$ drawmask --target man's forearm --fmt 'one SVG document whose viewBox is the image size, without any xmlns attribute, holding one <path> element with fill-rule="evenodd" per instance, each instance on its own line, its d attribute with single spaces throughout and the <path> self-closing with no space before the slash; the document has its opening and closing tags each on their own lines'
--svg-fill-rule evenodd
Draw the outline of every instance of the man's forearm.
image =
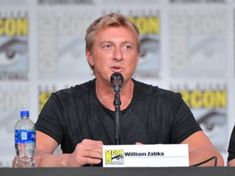
<svg viewBox="0 0 235 176">
<path fill-rule="evenodd" d="M 69 164 L 69 162 L 71 154 L 51 154 L 40 152 L 36 152 L 35 155 L 36 167 L 70 167 Z"/>
<path fill-rule="evenodd" d="M 235 159 L 233 159 L 228 162 L 228 166 L 235 166 Z"/>
</svg>

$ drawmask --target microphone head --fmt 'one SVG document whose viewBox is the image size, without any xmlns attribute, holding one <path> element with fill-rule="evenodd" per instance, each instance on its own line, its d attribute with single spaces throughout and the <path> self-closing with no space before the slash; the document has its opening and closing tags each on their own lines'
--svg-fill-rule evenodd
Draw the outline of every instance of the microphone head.
<svg viewBox="0 0 235 176">
<path fill-rule="evenodd" d="M 120 88 L 121 88 L 124 81 L 124 78 L 122 74 L 118 72 L 115 72 L 111 75 L 110 80 L 111 82 L 115 92 L 120 92 Z"/>
</svg>

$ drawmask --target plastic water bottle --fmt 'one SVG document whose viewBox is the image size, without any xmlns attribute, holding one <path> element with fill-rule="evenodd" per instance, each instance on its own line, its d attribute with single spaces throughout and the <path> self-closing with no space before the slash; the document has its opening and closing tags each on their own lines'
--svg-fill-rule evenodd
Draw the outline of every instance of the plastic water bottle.
<svg viewBox="0 0 235 176">
<path fill-rule="evenodd" d="M 35 127 L 33 122 L 29 117 L 29 111 L 20 111 L 20 118 L 17 122 L 15 126 L 15 143 L 16 155 L 13 162 L 13 167 L 35 167 L 34 155 L 35 149 L 35 143 L 36 136 Z"/>
</svg>

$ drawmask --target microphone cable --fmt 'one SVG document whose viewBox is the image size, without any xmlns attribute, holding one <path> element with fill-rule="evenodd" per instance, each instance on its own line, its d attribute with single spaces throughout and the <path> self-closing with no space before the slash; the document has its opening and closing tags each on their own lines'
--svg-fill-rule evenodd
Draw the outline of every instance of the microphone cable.
<svg viewBox="0 0 235 176">
<path fill-rule="evenodd" d="M 217 157 L 215 156 L 213 156 L 203 161 L 198 163 L 191 166 L 189 167 L 196 167 L 206 163 L 210 161 L 214 160 L 214 166 L 217 166 Z"/>
</svg>

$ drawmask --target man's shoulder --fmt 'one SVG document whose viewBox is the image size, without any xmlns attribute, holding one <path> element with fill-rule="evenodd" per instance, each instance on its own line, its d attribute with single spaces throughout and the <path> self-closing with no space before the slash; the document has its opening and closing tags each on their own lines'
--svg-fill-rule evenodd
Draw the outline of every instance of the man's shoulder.
<svg viewBox="0 0 235 176">
<path fill-rule="evenodd" d="M 181 99 L 181 94 L 167 89 L 161 88 L 160 87 L 145 83 L 134 80 L 135 84 L 135 86 L 137 90 L 140 94 L 143 94 L 143 97 L 161 98 L 172 100 L 177 100 Z"/>
<path fill-rule="evenodd" d="M 61 89 L 53 93 L 52 96 L 58 97 L 63 99 L 79 97 L 81 98 L 81 97 L 91 93 L 92 89 L 93 86 L 95 85 L 94 80 L 90 80 L 90 81 L 79 84 L 76 85 L 69 88 Z"/>
</svg>

